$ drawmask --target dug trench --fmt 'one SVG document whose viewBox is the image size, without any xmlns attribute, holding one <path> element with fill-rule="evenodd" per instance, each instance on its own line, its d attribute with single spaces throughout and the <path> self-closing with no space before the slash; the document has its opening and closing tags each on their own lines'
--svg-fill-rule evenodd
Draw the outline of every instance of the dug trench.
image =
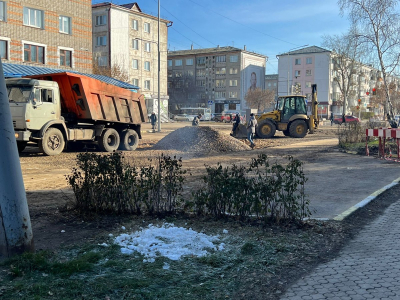
<svg viewBox="0 0 400 300">
<path fill-rule="evenodd" d="M 398 200 L 400 188 L 396 186 L 377 197 L 373 202 L 353 214 L 342 222 L 330 221 L 309 221 L 304 226 L 285 225 L 272 225 L 268 228 L 260 226 L 257 222 L 243 222 L 230 218 L 220 221 L 202 217 L 180 216 L 168 220 L 179 226 L 189 225 L 195 230 L 214 234 L 223 228 L 228 230 L 236 239 L 244 242 L 250 240 L 261 243 L 269 238 L 284 236 L 289 244 L 301 243 L 304 235 L 310 236 L 311 243 L 302 245 L 271 273 L 265 272 L 264 268 L 256 268 L 240 271 L 233 280 L 237 283 L 237 293 L 231 298 L 240 299 L 278 299 L 289 285 L 312 270 L 317 265 L 335 257 L 346 242 L 354 236 L 360 229 L 382 213 L 390 204 Z M 59 156 L 51 157 L 44 157 L 33 149 L 27 149 L 21 156 L 21 162 L 34 236 L 36 250 L 46 250 L 57 252 L 63 247 L 88 243 L 98 243 L 111 232 L 115 232 L 128 223 L 132 230 L 141 228 L 147 224 L 165 221 L 150 217 L 138 216 L 89 215 L 81 217 L 72 211 L 74 196 L 68 188 L 65 177 L 76 163 L 76 153 L 63 153 Z M 188 196 L 195 185 L 199 183 L 204 171 L 204 165 L 229 164 L 246 164 L 260 153 L 266 153 L 270 158 L 281 162 L 285 160 L 287 155 L 291 155 L 305 163 L 324 160 L 324 153 L 337 150 L 337 146 L 332 145 L 332 139 L 336 139 L 336 129 L 328 127 L 323 128 L 303 139 L 292 139 L 279 134 L 271 140 L 256 140 L 256 150 L 250 150 L 245 141 L 230 140 L 229 133 L 230 125 L 211 125 L 206 129 L 212 136 L 210 140 L 205 137 L 189 142 L 190 137 L 184 137 L 177 129 L 183 128 L 182 124 L 165 125 L 165 134 L 145 134 L 140 147 L 137 151 L 125 154 L 126 159 L 144 162 L 149 158 L 155 158 L 161 154 L 183 158 L 183 167 L 189 171 L 184 192 Z M 187 148 L 174 142 L 172 147 L 170 142 L 163 146 L 158 141 L 175 131 L 186 142 Z M 311 151 L 295 151 L 303 143 L 316 144 Z M 229 148 L 223 139 L 229 140 Z M 220 145 L 212 150 L 214 144 Z M 192 151 L 194 146 L 199 151 Z M 348 159 L 353 159 L 349 154 Z"/>
</svg>

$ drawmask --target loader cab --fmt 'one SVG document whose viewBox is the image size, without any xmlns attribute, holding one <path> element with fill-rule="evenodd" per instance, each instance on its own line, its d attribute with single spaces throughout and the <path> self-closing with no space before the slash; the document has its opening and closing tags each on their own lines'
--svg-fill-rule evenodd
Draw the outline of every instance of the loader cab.
<svg viewBox="0 0 400 300">
<path fill-rule="evenodd" d="M 283 97 L 279 97 L 276 106 L 276 110 L 280 111 L 281 117 L 281 121 L 284 122 L 288 122 L 290 118 L 294 115 L 298 114 L 303 115 L 307 115 L 307 110 L 305 97 L 303 96 L 285 96 Z"/>
</svg>

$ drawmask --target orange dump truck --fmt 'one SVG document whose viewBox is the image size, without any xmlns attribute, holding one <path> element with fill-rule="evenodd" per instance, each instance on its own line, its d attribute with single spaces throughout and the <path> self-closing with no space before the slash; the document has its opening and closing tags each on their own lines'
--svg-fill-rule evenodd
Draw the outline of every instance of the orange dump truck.
<svg viewBox="0 0 400 300">
<path fill-rule="evenodd" d="M 88 144 L 96 145 L 100 150 L 110 152 L 118 149 L 131 151 L 135 150 L 141 137 L 141 124 L 146 121 L 147 113 L 143 95 L 82 75 L 66 72 L 61 73 L 36 75 L 28 78 L 15 78 L 6 80 L 7 92 L 14 125 L 15 134 L 19 151 L 23 150 L 29 142 L 36 143 L 42 152 L 48 155 L 56 155 L 60 153 L 66 148 L 73 150 L 79 150 Z"/>
</svg>

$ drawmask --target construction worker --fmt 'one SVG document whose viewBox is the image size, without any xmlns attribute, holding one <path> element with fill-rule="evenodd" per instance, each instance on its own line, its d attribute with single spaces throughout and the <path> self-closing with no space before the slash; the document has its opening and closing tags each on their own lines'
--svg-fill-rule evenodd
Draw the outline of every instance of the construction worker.
<svg viewBox="0 0 400 300">
<path fill-rule="evenodd" d="M 198 126 L 199 124 L 200 118 L 203 116 L 200 114 L 197 116 L 195 116 L 192 122 L 192 126 Z"/>
<path fill-rule="evenodd" d="M 233 125 L 232 132 L 231 136 L 234 136 L 235 134 L 235 132 L 241 121 L 240 119 L 240 115 L 241 114 L 237 113 L 235 119 L 235 121 Z"/>
<path fill-rule="evenodd" d="M 152 112 L 151 116 L 150 117 L 151 124 L 152 126 L 152 130 L 155 131 L 155 128 L 157 120 L 157 115 L 156 117 L 155 112 Z"/>
<path fill-rule="evenodd" d="M 252 149 L 256 146 L 255 145 L 253 141 L 253 136 L 255 133 L 255 129 L 257 125 L 257 121 L 253 113 L 250 114 L 250 119 L 247 125 L 247 135 L 248 139 L 250 142 L 251 143 L 250 146 Z"/>
</svg>

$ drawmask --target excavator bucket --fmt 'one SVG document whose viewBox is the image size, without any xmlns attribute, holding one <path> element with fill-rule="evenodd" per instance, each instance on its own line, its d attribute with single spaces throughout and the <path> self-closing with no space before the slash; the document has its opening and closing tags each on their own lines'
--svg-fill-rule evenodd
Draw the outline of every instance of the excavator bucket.
<svg viewBox="0 0 400 300">
<path fill-rule="evenodd" d="M 243 124 L 239 124 L 239 125 L 236 129 L 234 133 L 233 131 L 233 137 L 240 139 L 246 139 L 247 137 L 247 129 L 245 125 Z"/>
</svg>

